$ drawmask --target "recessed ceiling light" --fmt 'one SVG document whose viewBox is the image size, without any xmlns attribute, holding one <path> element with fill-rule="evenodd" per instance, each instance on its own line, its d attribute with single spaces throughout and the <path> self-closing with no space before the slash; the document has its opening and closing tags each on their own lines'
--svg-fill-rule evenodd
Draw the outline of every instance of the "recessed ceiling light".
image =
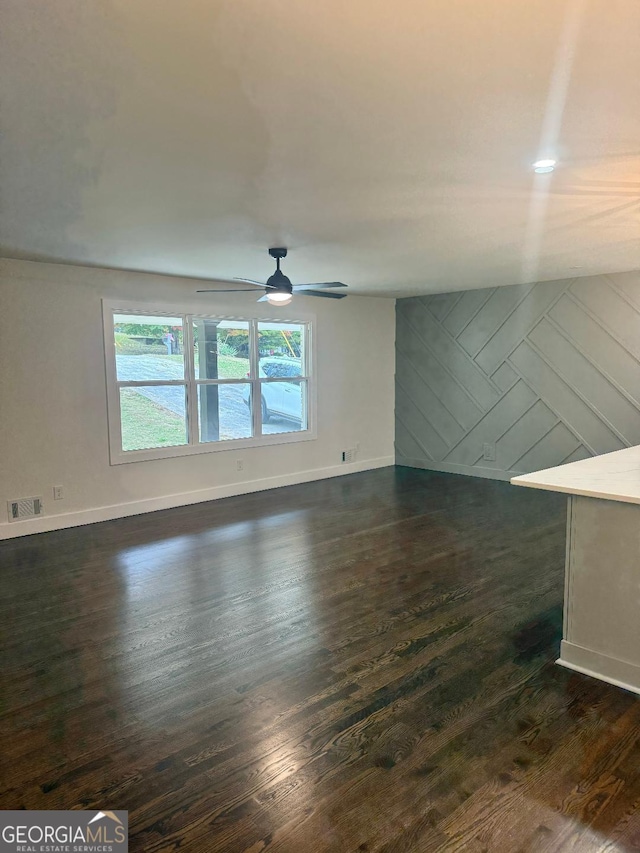
<svg viewBox="0 0 640 853">
<path fill-rule="evenodd" d="M 541 174 L 548 173 L 554 171 L 555 166 L 557 161 L 553 159 L 542 159 L 535 162 L 533 166 L 535 172 Z"/>
</svg>

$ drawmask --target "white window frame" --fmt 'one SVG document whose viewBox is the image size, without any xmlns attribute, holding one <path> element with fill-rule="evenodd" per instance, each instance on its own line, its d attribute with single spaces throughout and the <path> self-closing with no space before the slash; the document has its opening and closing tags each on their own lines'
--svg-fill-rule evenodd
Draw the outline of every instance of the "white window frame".
<svg viewBox="0 0 640 853">
<path fill-rule="evenodd" d="M 225 451 L 236 451 L 244 448 L 293 443 L 317 439 L 316 416 L 317 402 L 315 373 L 314 318 L 278 318 L 266 316 L 253 317 L 207 313 L 167 305 L 132 303 L 102 299 L 110 465 Z M 254 402 L 260 400 L 262 383 L 284 381 L 288 379 L 263 379 L 259 374 L 258 323 L 284 323 L 304 326 L 304 356 L 305 374 L 299 378 L 306 382 L 307 412 L 307 429 L 293 432 L 262 434 L 261 407 Z M 163 380 L 121 381 L 117 380 L 114 329 L 114 313 L 150 316 L 182 317 L 185 376 L 183 380 Z M 122 449 L 120 398 L 120 388 L 138 385 L 180 386 L 185 388 L 188 444 L 183 445 L 128 451 Z M 195 374 L 192 319 L 207 319 L 249 323 L 250 359 L 250 376 L 246 379 L 199 380 Z M 251 383 L 253 437 L 247 438 L 200 442 L 199 437 L 197 386 L 204 384 L 244 384 Z"/>
</svg>

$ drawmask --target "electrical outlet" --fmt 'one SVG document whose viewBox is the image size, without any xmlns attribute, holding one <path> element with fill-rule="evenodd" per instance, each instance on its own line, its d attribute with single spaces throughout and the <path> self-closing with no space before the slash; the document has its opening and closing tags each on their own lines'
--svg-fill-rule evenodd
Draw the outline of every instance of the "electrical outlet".
<svg viewBox="0 0 640 853">
<path fill-rule="evenodd" d="M 342 463 L 350 463 L 355 461 L 356 453 L 356 449 L 352 448 L 342 452 Z"/>
<path fill-rule="evenodd" d="M 488 461 L 496 461 L 496 447 L 495 443 L 483 443 L 483 460 Z"/>
<path fill-rule="evenodd" d="M 54 500 L 60 500 L 64 499 L 63 486 L 54 486 L 53 489 L 53 496 Z"/>
<path fill-rule="evenodd" d="M 237 459 L 236 462 L 236 470 L 240 472 L 244 470 L 244 464 L 243 459 Z"/>
</svg>

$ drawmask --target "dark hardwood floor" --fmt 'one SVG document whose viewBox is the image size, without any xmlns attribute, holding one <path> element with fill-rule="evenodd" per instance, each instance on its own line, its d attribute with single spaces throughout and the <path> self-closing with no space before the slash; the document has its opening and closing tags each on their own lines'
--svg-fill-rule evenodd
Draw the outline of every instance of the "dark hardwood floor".
<svg viewBox="0 0 640 853">
<path fill-rule="evenodd" d="M 565 520 L 564 498 L 496 482 L 399 468 L 383 470 L 0 543 L 2 658 L 2 764 L 0 808 L 90 808 L 129 809 L 131 850 L 272 853 L 432 851 L 640 851 L 640 704 L 633 695 L 554 666 L 561 630 Z"/>
</svg>

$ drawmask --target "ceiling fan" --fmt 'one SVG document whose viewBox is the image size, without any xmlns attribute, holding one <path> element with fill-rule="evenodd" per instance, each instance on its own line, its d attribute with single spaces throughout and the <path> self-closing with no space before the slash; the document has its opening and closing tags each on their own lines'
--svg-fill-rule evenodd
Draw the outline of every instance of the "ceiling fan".
<svg viewBox="0 0 640 853">
<path fill-rule="evenodd" d="M 287 247 L 273 247 L 268 250 L 270 256 L 276 260 L 277 267 L 275 273 L 268 278 L 267 283 L 241 278 L 234 279 L 240 282 L 244 282 L 263 288 L 265 293 L 258 301 L 267 301 L 272 304 L 283 305 L 290 303 L 294 294 L 336 299 L 344 298 L 347 294 L 340 294 L 324 292 L 315 288 L 344 288 L 348 286 L 340 282 L 323 282 L 293 285 L 290 279 L 280 270 L 280 261 L 287 256 Z M 234 292 L 256 292 L 245 289 L 232 288 L 234 289 L 220 289 L 198 290 L 197 293 Z"/>
</svg>

